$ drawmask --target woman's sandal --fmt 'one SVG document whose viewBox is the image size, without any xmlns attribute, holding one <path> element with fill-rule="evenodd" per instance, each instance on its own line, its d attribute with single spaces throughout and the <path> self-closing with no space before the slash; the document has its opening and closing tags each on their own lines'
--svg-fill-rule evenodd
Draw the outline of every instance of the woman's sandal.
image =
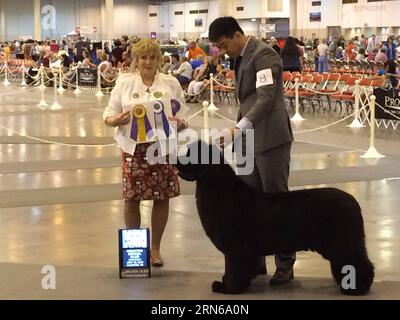
<svg viewBox="0 0 400 320">
<path fill-rule="evenodd" d="M 154 257 L 151 253 L 150 257 L 150 261 L 152 266 L 157 267 L 162 267 L 164 264 L 164 262 L 162 257 L 159 253 L 158 257 Z"/>
</svg>

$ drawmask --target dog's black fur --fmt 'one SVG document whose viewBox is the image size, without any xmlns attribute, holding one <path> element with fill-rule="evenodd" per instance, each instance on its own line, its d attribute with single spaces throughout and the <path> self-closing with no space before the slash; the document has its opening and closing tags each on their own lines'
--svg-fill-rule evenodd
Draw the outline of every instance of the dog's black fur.
<svg viewBox="0 0 400 320">
<path fill-rule="evenodd" d="M 211 285 L 214 292 L 233 294 L 244 292 L 250 286 L 251 280 L 257 276 L 257 269 L 260 256 L 272 255 L 277 253 L 309 250 L 318 252 L 326 259 L 330 261 L 331 269 L 334 278 L 344 294 L 359 295 L 368 293 L 374 278 L 374 267 L 367 254 L 363 221 L 360 206 L 352 195 L 337 189 L 329 188 L 295 191 L 285 193 L 271 194 L 256 190 L 244 183 L 225 162 L 219 149 L 199 141 L 189 146 L 188 153 L 198 150 L 199 154 L 203 153 L 219 153 L 221 164 L 186 164 L 178 159 L 177 167 L 181 178 L 190 181 L 197 181 L 196 197 L 199 216 L 206 233 L 213 243 L 225 256 L 225 273 L 221 282 L 216 281 Z M 356 289 L 346 289 L 341 286 L 343 277 L 342 268 L 347 265 L 354 266 L 356 271 Z"/>
</svg>

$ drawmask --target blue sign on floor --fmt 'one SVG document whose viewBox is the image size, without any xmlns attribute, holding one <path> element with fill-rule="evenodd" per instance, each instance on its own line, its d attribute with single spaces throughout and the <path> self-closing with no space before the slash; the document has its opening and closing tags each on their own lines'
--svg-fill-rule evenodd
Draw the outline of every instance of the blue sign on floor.
<svg viewBox="0 0 400 320">
<path fill-rule="evenodd" d="M 148 228 L 144 229 L 127 229 L 119 230 L 119 255 L 120 277 L 121 279 L 132 278 L 138 278 L 151 277 L 149 247 L 150 249 L 150 232 Z"/>
</svg>

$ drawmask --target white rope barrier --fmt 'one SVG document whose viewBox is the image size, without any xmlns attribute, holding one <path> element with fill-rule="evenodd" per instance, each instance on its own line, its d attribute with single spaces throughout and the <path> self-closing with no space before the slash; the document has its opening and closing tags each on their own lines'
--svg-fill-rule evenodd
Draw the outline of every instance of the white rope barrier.
<svg viewBox="0 0 400 320">
<path fill-rule="evenodd" d="M 203 113 L 203 109 L 200 109 L 200 110 L 196 112 L 196 113 L 192 115 L 187 117 L 187 121 L 188 121 L 200 114 L 202 111 Z"/>
<path fill-rule="evenodd" d="M 183 92 L 185 96 L 190 96 L 188 97 L 192 96 L 196 96 L 203 92 L 210 84 L 211 83 L 207 83 L 199 92 L 200 93 L 195 94 L 194 92 L 194 94 L 190 94 L 184 91 L 185 92 Z"/>
<path fill-rule="evenodd" d="M 308 91 L 321 95 L 333 95 L 342 93 L 340 91 L 330 92 L 324 92 L 318 91 L 308 87 L 305 85 L 301 83 L 299 84 L 301 88 L 307 91 Z M 296 80 L 298 80 L 297 78 Z"/>
<path fill-rule="evenodd" d="M 214 78 L 213 77 L 214 82 L 218 85 L 227 89 L 233 90 L 236 88 L 234 87 L 225 85 L 220 82 Z"/>
<path fill-rule="evenodd" d="M 338 124 L 339 123 L 346 121 L 346 120 L 355 116 L 356 112 L 355 112 L 351 114 L 330 124 L 316 128 L 312 129 L 305 130 L 299 131 L 294 131 L 293 133 L 295 134 L 299 134 L 308 133 L 321 130 Z M 368 106 L 364 106 L 363 108 L 358 111 L 360 111 L 366 108 Z"/>
<path fill-rule="evenodd" d="M 116 143 L 110 144 L 95 144 L 97 145 L 91 144 L 70 144 L 53 141 L 39 138 L 27 135 L 4 126 L 0 125 L 1 130 L 2 129 L 18 135 L 32 140 L 49 144 L 64 146 L 71 147 L 109 147 L 118 145 Z"/>
<path fill-rule="evenodd" d="M 218 113 L 216 113 L 214 114 L 221 118 L 232 123 L 236 124 L 237 122 L 222 115 Z"/>
</svg>

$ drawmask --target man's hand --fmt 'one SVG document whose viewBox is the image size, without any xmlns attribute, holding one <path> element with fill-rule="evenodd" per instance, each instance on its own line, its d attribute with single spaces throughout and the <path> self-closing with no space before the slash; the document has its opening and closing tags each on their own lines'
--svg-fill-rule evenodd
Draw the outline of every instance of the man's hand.
<svg viewBox="0 0 400 320">
<path fill-rule="evenodd" d="M 183 130 L 188 128 L 188 124 L 186 120 L 173 116 L 171 116 L 167 118 L 171 121 L 176 121 L 177 123 L 177 131 L 179 132 Z"/>
<path fill-rule="evenodd" d="M 128 112 L 120 113 L 119 113 L 113 116 L 107 117 L 105 120 L 106 124 L 110 126 L 115 127 L 125 125 L 129 123 L 131 118 L 130 114 L 132 112 L 130 111 L 126 111 Z"/>
<path fill-rule="evenodd" d="M 223 134 L 220 138 L 219 144 L 221 148 L 225 148 L 226 146 L 225 147 L 226 142 L 230 143 L 234 141 L 240 133 L 240 129 L 236 127 L 232 128 L 223 130 Z"/>
</svg>

